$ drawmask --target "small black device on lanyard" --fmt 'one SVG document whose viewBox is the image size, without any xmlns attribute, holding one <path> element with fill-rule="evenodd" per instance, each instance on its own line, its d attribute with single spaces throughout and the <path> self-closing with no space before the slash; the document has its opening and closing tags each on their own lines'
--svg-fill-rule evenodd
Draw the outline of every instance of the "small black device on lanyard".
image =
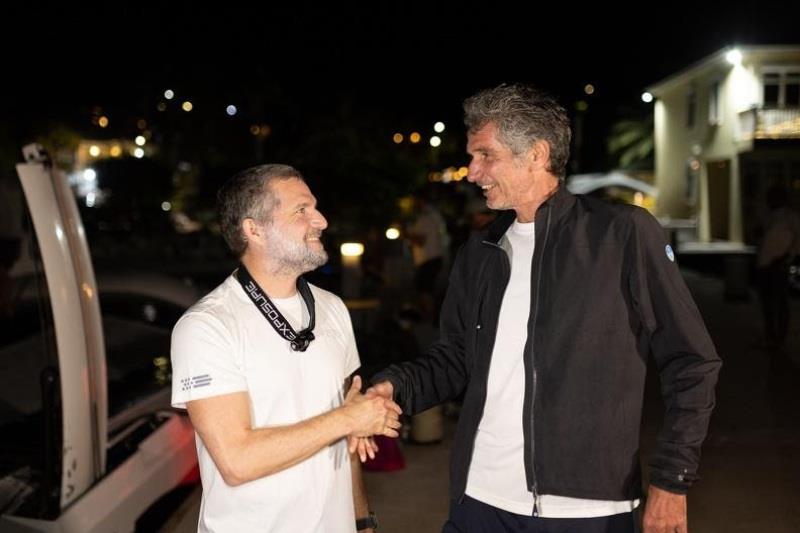
<svg viewBox="0 0 800 533">
<path fill-rule="evenodd" d="M 304 352 L 315 338 L 313 331 L 315 324 L 315 307 L 313 295 L 306 280 L 300 276 L 297 281 L 297 288 L 309 313 L 309 323 L 307 327 L 299 332 L 296 332 L 249 273 L 243 264 L 234 272 L 234 276 L 239 282 L 251 300 L 279 335 L 289 341 L 292 350 Z"/>
</svg>

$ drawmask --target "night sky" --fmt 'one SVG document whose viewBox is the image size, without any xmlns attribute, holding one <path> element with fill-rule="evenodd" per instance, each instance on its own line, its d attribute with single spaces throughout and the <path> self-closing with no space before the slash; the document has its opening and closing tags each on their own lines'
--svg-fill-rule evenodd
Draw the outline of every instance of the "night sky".
<svg viewBox="0 0 800 533">
<path fill-rule="evenodd" d="M 603 167 L 601 140 L 612 122 L 624 115 L 650 112 L 638 98 L 645 87 L 731 44 L 788 44 L 800 42 L 800 2 L 668 3 L 668 9 L 655 4 L 644 4 L 623 10 L 606 2 L 587 8 L 571 2 L 558 9 L 539 3 L 503 7 L 500 2 L 414 7 L 406 3 L 378 3 L 359 9 L 344 3 L 317 6 L 292 3 L 292 8 L 240 8 L 218 2 L 213 9 L 199 9 L 186 1 L 159 5 L 107 3 L 95 8 L 77 6 L 5 8 L 2 43 L 5 95 L 0 110 L 7 137 L 28 138 L 54 120 L 83 124 L 93 105 L 118 116 L 150 114 L 165 87 L 192 98 L 198 112 L 237 102 L 244 121 L 249 113 L 261 121 L 269 102 L 280 102 L 284 121 L 298 120 L 314 127 L 314 118 L 339 105 L 385 125 L 387 132 L 427 128 L 438 119 L 459 129 L 462 99 L 480 88 L 511 81 L 531 82 L 551 91 L 570 110 L 588 82 L 596 87 L 587 117 L 587 134 L 599 147 L 589 153 L 590 165 Z M 251 107 L 254 94 L 268 102 Z"/>
</svg>

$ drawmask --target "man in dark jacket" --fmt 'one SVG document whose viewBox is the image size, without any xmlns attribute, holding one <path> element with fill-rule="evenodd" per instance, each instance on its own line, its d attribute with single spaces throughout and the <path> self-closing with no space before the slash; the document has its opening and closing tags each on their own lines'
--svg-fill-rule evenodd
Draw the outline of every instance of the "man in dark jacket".
<svg viewBox="0 0 800 533">
<path fill-rule="evenodd" d="M 562 184 L 571 137 L 567 113 L 551 98 L 530 87 L 502 85 L 469 98 L 464 104 L 471 160 L 468 179 L 481 188 L 489 208 L 501 211 L 497 220 L 463 246 L 455 262 L 441 316 L 441 337 L 420 359 L 387 368 L 373 379 L 372 393 L 395 398 L 410 415 L 465 393 L 451 460 L 451 511 L 443 531 L 624 532 L 639 530 L 633 512 L 642 496 L 638 450 L 646 361 L 651 352 L 658 366 L 666 408 L 664 425 L 650 460 L 650 485 L 643 521 L 645 533 L 686 532 L 686 491 L 696 479 L 700 453 L 714 402 L 714 392 L 720 361 L 656 220 L 642 209 L 571 195 Z"/>
</svg>

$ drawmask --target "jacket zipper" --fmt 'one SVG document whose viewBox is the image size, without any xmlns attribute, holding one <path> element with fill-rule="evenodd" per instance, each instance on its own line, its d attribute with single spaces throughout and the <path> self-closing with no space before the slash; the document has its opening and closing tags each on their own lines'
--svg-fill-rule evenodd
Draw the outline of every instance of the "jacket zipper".
<svg viewBox="0 0 800 533">
<path fill-rule="evenodd" d="M 535 354 L 533 349 L 535 336 L 536 321 L 538 313 L 540 289 L 541 285 L 541 274 L 542 268 L 540 259 L 537 274 L 534 312 L 530 338 L 531 364 L 533 371 L 533 388 L 531 398 L 532 403 L 530 412 L 531 436 L 531 468 L 533 485 L 532 490 L 534 498 L 534 503 L 533 516 L 538 517 L 540 512 L 539 503 L 539 498 L 535 467 L 535 420 L 534 413 L 538 376 L 535 361 Z M 541 252 L 542 258 L 548 240 L 551 218 L 552 208 L 548 206 L 544 240 L 542 244 Z"/>
</svg>

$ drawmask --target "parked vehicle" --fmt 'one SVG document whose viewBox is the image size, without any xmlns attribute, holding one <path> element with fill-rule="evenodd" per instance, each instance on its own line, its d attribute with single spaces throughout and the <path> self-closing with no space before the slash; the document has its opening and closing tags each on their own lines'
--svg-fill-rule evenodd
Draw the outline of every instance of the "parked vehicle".
<svg viewBox="0 0 800 533">
<path fill-rule="evenodd" d="M 195 477 L 197 462 L 192 428 L 186 416 L 170 409 L 169 337 L 172 324 L 194 300 L 190 290 L 179 283 L 110 276 L 98 286 L 74 196 L 64 176 L 49 165 L 46 155 L 35 147 L 25 147 L 26 162 L 17 166 L 19 180 L 0 180 L 0 414 L 0 532 L 131 532 L 149 511 Z"/>
</svg>

